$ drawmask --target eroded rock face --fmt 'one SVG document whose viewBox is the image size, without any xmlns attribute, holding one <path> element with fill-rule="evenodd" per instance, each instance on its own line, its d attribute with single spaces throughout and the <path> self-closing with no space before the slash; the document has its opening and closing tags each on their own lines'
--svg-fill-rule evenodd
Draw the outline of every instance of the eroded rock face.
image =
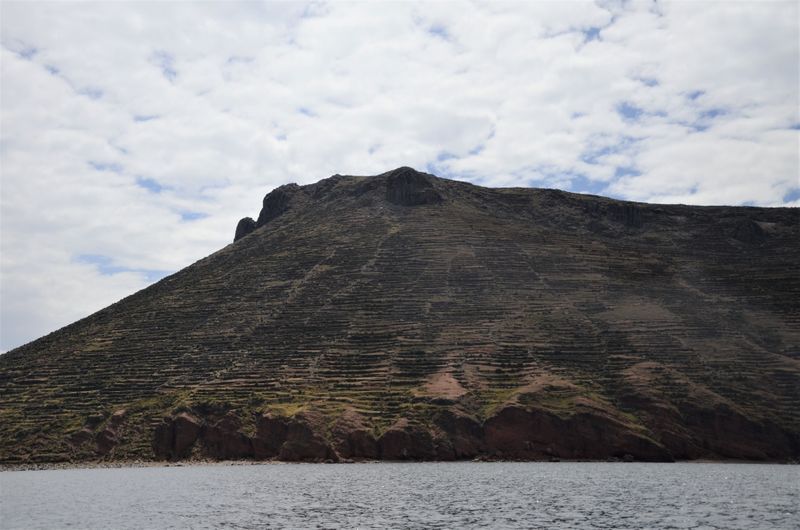
<svg viewBox="0 0 800 530">
<path fill-rule="evenodd" d="M 738 411 L 723 403 L 700 404 L 687 401 L 682 403 L 677 407 L 666 407 L 652 401 L 642 403 L 642 408 L 648 408 L 651 412 L 645 416 L 645 422 L 648 427 L 674 457 L 681 460 L 706 458 L 713 459 L 719 458 L 751 460 L 774 460 L 783 458 L 787 455 L 800 454 L 800 440 L 768 421 L 758 422 L 748 418 Z"/>
<path fill-rule="evenodd" d="M 341 459 L 377 459 L 379 455 L 378 444 L 365 418 L 352 411 L 346 411 L 334 424 L 331 430 L 333 448 Z"/>
<path fill-rule="evenodd" d="M 324 431 L 319 424 L 323 417 L 312 414 L 299 414 L 293 417 L 287 417 L 265 414 L 257 419 L 255 436 L 249 436 L 243 432 L 241 419 L 232 411 L 219 418 L 210 418 L 203 420 L 192 414 L 184 412 L 164 421 L 154 432 L 153 449 L 157 458 L 175 460 L 188 457 L 195 446 L 201 447 L 203 456 L 218 460 L 256 459 L 260 460 L 276 458 L 286 461 L 321 461 L 339 459 L 336 453 L 324 438 Z"/>
<path fill-rule="evenodd" d="M 483 428 L 480 423 L 470 417 L 462 415 L 452 411 L 445 410 L 435 420 L 441 432 L 440 441 L 436 450 L 442 460 L 452 460 L 471 459 L 485 452 L 485 445 Z"/>
<path fill-rule="evenodd" d="M 587 412 L 582 412 L 563 418 L 547 411 L 535 409 L 526 410 L 517 406 L 507 406 L 487 421 L 484 427 L 487 450 L 495 456 L 514 459 L 543 459 L 554 457 L 569 459 L 595 459 L 622 458 L 630 454 L 635 460 L 650 461 L 673 461 L 668 451 L 654 441 L 633 432 L 629 428 L 606 416 Z"/>
<path fill-rule="evenodd" d="M 102 415 L 93 415 L 87 418 L 83 427 L 69 436 L 67 441 L 72 446 L 76 448 L 85 448 L 93 445 L 94 451 L 97 455 L 104 457 L 110 454 L 117 445 L 124 434 L 124 425 L 126 418 L 127 412 L 124 408 L 116 411 L 109 417 Z"/>
<path fill-rule="evenodd" d="M 289 208 L 292 197 L 298 192 L 300 188 L 297 184 L 292 183 L 278 187 L 264 197 L 262 205 L 262 208 L 255 226 L 260 227 L 284 213 Z"/>
<path fill-rule="evenodd" d="M 407 419 L 401 418 L 378 438 L 379 453 L 382 460 L 435 460 L 437 455 L 433 438 L 430 432 L 422 426 L 410 423 Z"/>
<path fill-rule="evenodd" d="M 326 442 L 302 417 L 297 421 L 290 422 L 287 432 L 286 440 L 281 447 L 278 458 L 284 461 L 314 461 L 331 460 L 335 459 L 335 455 Z"/>
<path fill-rule="evenodd" d="M 763 242 L 767 237 L 765 232 L 759 225 L 758 223 L 750 219 L 743 219 L 735 225 L 732 231 L 732 236 L 743 243 L 756 244 Z"/>
<path fill-rule="evenodd" d="M 242 421 L 234 414 L 229 413 L 222 418 L 210 425 L 206 424 L 201 437 L 205 454 L 212 458 L 226 460 L 248 459 L 254 456 L 253 440 L 240 431 Z"/>
<path fill-rule="evenodd" d="M 254 459 L 310 462 L 375 459 L 388 460 L 462 460 L 480 458 L 516 460 L 599 460 L 672 461 L 676 459 L 719 458 L 762 460 L 778 459 L 798 452 L 798 441 L 773 424 L 754 422 L 724 405 L 705 407 L 687 402 L 680 410 L 659 409 L 654 402 L 641 402 L 641 407 L 653 410 L 653 416 L 643 416 L 644 425 L 627 423 L 603 410 L 585 409 L 563 415 L 548 410 L 511 403 L 504 406 L 482 423 L 456 410 L 443 409 L 434 415 L 431 422 L 422 422 L 417 418 L 400 418 L 376 439 L 368 420 L 358 413 L 347 411 L 330 424 L 322 412 L 304 411 L 290 417 L 267 413 L 257 417 L 254 434 L 245 434 L 239 417 L 232 411 L 221 417 L 202 418 L 190 412 L 182 412 L 160 424 L 154 433 L 153 448 L 156 458 L 171 460 L 188 459 L 192 454 L 218 460 Z M 86 427 L 71 437 L 72 444 L 96 441 L 100 455 L 108 454 L 116 444 L 118 436 L 109 423 L 95 435 Z"/>
<path fill-rule="evenodd" d="M 176 460 L 188 457 L 194 444 L 203 430 L 203 421 L 186 411 L 166 420 L 156 428 L 152 445 L 154 453 L 158 458 L 172 460 Z"/>
<path fill-rule="evenodd" d="M 235 233 L 234 242 L 238 241 L 238 240 L 252 232 L 256 227 L 256 223 L 251 217 L 246 217 L 241 219 L 237 225 Z"/>
<path fill-rule="evenodd" d="M 426 175 L 408 167 L 401 167 L 391 172 L 387 175 L 386 186 L 386 199 L 392 203 L 407 206 L 414 206 L 430 204 L 437 204 L 442 202 L 442 196 L 434 189 L 433 185 Z"/>
<path fill-rule="evenodd" d="M 287 418 L 270 414 L 265 414 L 258 418 L 257 425 L 256 440 L 254 440 L 254 454 L 257 459 L 266 459 L 276 457 L 280 452 L 282 445 L 286 441 L 289 425 L 289 421 Z"/>
<path fill-rule="evenodd" d="M 610 218 L 630 228 L 640 228 L 643 224 L 642 210 L 633 204 L 620 202 L 622 203 L 610 204 L 608 207 Z"/>
</svg>

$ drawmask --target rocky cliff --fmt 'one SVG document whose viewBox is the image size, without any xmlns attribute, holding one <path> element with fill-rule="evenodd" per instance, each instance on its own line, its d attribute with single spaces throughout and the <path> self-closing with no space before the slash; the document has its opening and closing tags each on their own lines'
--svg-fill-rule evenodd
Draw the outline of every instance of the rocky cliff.
<svg viewBox="0 0 800 530">
<path fill-rule="evenodd" d="M 800 222 L 797 209 L 647 205 L 542 189 L 487 189 L 402 168 L 375 177 L 334 176 L 309 186 L 284 185 L 265 196 L 258 219 L 245 218 L 236 226 L 234 243 L 106 309 L 0 357 L 0 461 L 8 463 L 139 459 L 438 460 L 485 458 L 524 459 L 710 459 L 791 460 L 800 458 Z"/>
</svg>

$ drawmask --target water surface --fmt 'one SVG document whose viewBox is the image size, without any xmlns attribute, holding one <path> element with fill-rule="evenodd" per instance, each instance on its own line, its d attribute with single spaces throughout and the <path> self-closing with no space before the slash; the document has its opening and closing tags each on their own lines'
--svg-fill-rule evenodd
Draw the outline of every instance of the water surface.
<svg viewBox="0 0 800 530">
<path fill-rule="evenodd" d="M 800 529 L 800 468 L 796 466 L 737 464 L 512 463 L 469 463 L 384 463 L 348 465 L 302 464 L 236 466 L 202 466 L 0 472 L 1 528 L 387 528 L 448 528 L 471 527 L 500 528 L 771 528 Z"/>
</svg>

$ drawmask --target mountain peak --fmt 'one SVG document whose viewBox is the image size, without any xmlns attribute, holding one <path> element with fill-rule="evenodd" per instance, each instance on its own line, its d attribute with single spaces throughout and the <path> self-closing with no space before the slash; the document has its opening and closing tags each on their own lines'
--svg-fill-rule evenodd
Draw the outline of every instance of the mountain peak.
<svg viewBox="0 0 800 530">
<path fill-rule="evenodd" d="M 350 191 L 350 195 L 358 195 L 383 187 L 385 200 L 393 204 L 407 206 L 435 205 L 443 202 L 443 197 L 434 185 L 434 181 L 443 181 L 436 176 L 418 171 L 410 167 L 404 166 L 378 175 L 366 177 L 366 182 Z M 298 195 L 304 195 L 307 200 L 317 200 L 324 196 L 341 181 L 355 178 L 336 174 L 313 184 L 301 186 L 294 183 L 282 185 L 269 192 L 262 201 L 262 208 L 256 221 L 248 216 L 240 220 L 236 228 L 234 242 L 278 217 L 289 209 Z"/>
<path fill-rule="evenodd" d="M 655 205 L 542 189 L 480 187 L 402 167 L 373 177 L 335 175 L 311 185 L 286 184 L 265 195 L 258 219 L 244 218 L 237 226 L 237 242 L 78 322 L 0 356 L 0 462 L 213 458 L 308 460 L 365 459 L 714 459 L 787 460 L 800 458 L 800 386 L 798 317 L 800 238 L 797 209 Z"/>
</svg>

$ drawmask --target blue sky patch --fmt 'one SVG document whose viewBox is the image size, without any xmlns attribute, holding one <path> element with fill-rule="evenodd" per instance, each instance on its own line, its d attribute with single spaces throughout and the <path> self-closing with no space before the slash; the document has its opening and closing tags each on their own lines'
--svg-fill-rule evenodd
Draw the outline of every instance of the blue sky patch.
<svg viewBox="0 0 800 530">
<path fill-rule="evenodd" d="M 36 47 L 30 46 L 25 46 L 21 50 L 17 52 L 20 57 L 26 60 L 30 60 L 40 51 Z"/>
<path fill-rule="evenodd" d="M 569 189 L 564 191 L 569 191 L 579 193 L 598 195 L 609 196 L 605 191 L 609 183 L 607 182 L 598 181 L 589 179 L 582 175 L 576 175 L 571 177 L 570 182 Z"/>
<path fill-rule="evenodd" d="M 439 177 L 456 180 L 462 180 L 465 178 L 463 176 L 455 173 L 447 169 L 447 165 L 443 163 L 433 161 L 426 163 L 424 171 L 427 173 L 432 174 Z M 447 158 L 441 161 L 446 162 Z"/>
<path fill-rule="evenodd" d="M 644 112 L 642 109 L 629 102 L 625 101 L 618 105 L 616 109 L 618 113 L 624 120 L 629 121 L 635 121 L 639 119 Z"/>
<path fill-rule="evenodd" d="M 428 33 L 435 37 L 440 38 L 446 41 L 450 41 L 450 36 L 447 30 L 443 25 L 439 24 L 434 24 L 428 28 Z"/>
<path fill-rule="evenodd" d="M 102 98 L 103 94 L 102 90 L 96 87 L 85 87 L 77 90 L 78 94 L 86 96 L 93 100 L 96 100 Z"/>
<path fill-rule="evenodd" d="M 123 168 L 120 164 L 108 162 L 104 162 L 92 161 L 88 161 L 88 165 L 95 170 L 105 172 L 111 172 L 119 174 L 123 172 Z"/>
<path fill-rule="evenodd" d="M 154 179 L 137 176 L 136 179 L 136 185 L 145 189 L 153 193 L 159 193 L 167 188 Z"/>
<path fill-rule="evenodd" d="M 584 38 L 584 44 L 594 40 L 600 40 L 600 33 L 602 29 L 601 27 L 591 27 L 582 31 Z"/>
<path fill-rule="evenodd" d="M 160 69 L 164 77 L 172 83 L 177 77 L 177 71 L 174 65 L 174 57 L 170 54 L 162 50 L 155 51 L 152 56 L 152 63 Z"/>
<path fill-rule="evenodd" d="M 209 214 L 201 212 L 184 211 L 180 213 L 182 221 L 192 221 L 201 219 L 209 217 Z"/>
<path fill-rule="evenodd" d="M 687 98 L 691 100 L 695 100 L 706 93 L 702 90 L 696 90 L 687 94 Z"/>
<path fill-rule="evenodd" d="M 580 160 L 588 164 L 596 164 L 601 163 L 601 158 L 610 154 L 618 153 L 632 147 L 639 139 L 629 136 L 620 137 L 615 144 L 592 148 L 586 150 L 580 155 Z"/>
<path fill-rule="evenodd" d="M 82 254 L 75 257 L 75 261 L 86 264 L 93 265 L 101 275 L 108 276 L 120 273 L 131 272 L 138 273 L 144 275 L 147 281 L 151 282 L 156 281 L 172 273 L 171 271 L 151 269 L 139 269 L 126 267 L 114 264 L 113 260 L 108 256 L 100 254 Z"/>
<path fill-rule="evenodd" d="M 616 166 L 614 177 L 617 178 L 628 176 L 638 176 L 642 174 L 636 168 L 628 166 Z"/>
<path fill-rule="evenodd" d="M 457 158 L 455 155 L 446 151 L 442 151 L 438 153 L 436 158 L 436 162 L 441 162 Z"/>
<path fill-rule="evenodd" d="M 783 200 L 783 202 L 790 202 L 798 200 L 800 200 L 800 187 L 796 188 L 794 188 L 784 195 Z"/>
<path fill-rule="evenodd" d="M 145 122 L 157 119 L 160 117 L 157 115 L 134 115 L 133 119 L 134 119 L 135 122 Z"/>
<path fill-rule="evenodd" d="M 707 110 L 700 113 L 700 119 L 713 119 L 719 116 L 727 114 L 728 113 L 724 109 L 716 108 L 711 109 Z"/>
</svg>

